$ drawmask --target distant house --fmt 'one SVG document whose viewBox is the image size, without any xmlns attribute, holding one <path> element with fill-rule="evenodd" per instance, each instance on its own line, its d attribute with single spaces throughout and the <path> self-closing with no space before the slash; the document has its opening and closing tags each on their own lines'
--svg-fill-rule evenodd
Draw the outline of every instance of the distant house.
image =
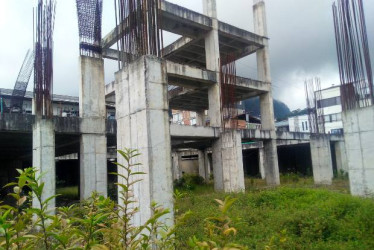
<svg viewBox="0 0 374 250">
<path fill-rule="evenodd" d="M 320 94 L 322 98 L 318 100 L 316 105 L 320 112 L 316 112 L 323 115 L 323 117 L 318 117 L 318 121 L 324 121 L 325 133 L 330 134 L 343 134 L 342 109 L 340 93 L 340 86 L 333 86 L 322 90 Z M 311 129 L 308 115 L 301 115 L 297 116 L 289 117 L 288 120 L 281 121 L 276 123 L 276 129 L 279 131 L 284 131 L 297 132 L 310 133 Z"/>
<path fill-rule="evenodd" d="M 338 86 L 334 86 L 321 90 L 322 99 L 317 102 L 317 108 L 322 109 L 324 117 L 323 117 L 325 128 L 325 132 L 329 134 L 343 134 L 342 111 L 340 85 Z"/>
</svg>

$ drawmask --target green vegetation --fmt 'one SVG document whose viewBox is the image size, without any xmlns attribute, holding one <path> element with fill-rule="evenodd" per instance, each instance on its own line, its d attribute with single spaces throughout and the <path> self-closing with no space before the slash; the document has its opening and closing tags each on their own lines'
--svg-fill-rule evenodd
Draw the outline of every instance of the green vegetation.
<svg viewBox="0 0 374 250">
<path fill-rule="evenodd" d="M 20 175 L 16 182 L 6 185 L 13 188 L 13 192 L 8 195 L 14 199 L 14 205 L 0 205 L 0 249 L 150 249 L 194 249 L 198 250 L 225 249 L 374 249 L 374 200 L 353 197 L 348 194 L 346 175 L 342 175 L 334 180 L 334 184 L 328 187 L 314 186 L 312 178 L 304 178 L 295 174 L 281 175 L 282 186 L 277 188 L 266 187 L 265 182 L 259 179 L 246 179 L 246 192 L 229 195 L 213 191 L 212 184 L 204 184 L 200 177 L 186 175 L 182 179 L 175 182 L 176 188 L 174 194 L 176 201 L 174 211 L 176 217 L 175 226 L 167 226 L 161 219 L 170 212 L 154 203 L 151 206 L 153 216 L 141 226 L 134 226 L 131 219 L 138 211 L 137 203 L 131 191 L 133 185 L 141 180 L 142 172 L 134 172 L 132 168 L 141 164 L 131 162 L 140 154 L 135 150 L 119 151 L 125 160 L 125 164 L 117 164 L 123 174 L 113 173 L 123 180 L 120 184 L 116 184 L 121 194 L 121 205 L 109 199 L 94 193 L 90 199 L 57 209 L 55 216 L 51 211 L 50 202 L 55 196 L 47 198 L 42 197 L 44 185 L 33 167 L 18 171 Z M 77 198 L 78 187 L 57 189 L 66 198 Z M 31 202 L 33 198 L 36 206 L 32 207 Z"/>
<path fill-rule="evenodd" d="M 334 184 L 329 187 L 315 187 L 311 178 L 303 178 L 292 175 L 281 176 L 283 186 L 278 188 L 266 188 L 263 180 L 255 179 L 246 179 L 247 193 L 231 195 L 231 197 L 237 199 L 228 213 L 232 220 L 232 227 L 237 230 L 237 234 L 231 237 L 231 242 L 247 246 L 251 249 L 374 249 L 374 201 L 370 199 L 365 199 L 349 196 L 347 188 L 347 181 L 341 180 L 334 180 Z M 210 236 L 206 232 L 206 218 L 217 215 L 215 199 L 224 199 L 226 194 L 213 192 L 211 185 L 204 185 L 201 189 L 197 187 L 193 190 L 179 190 L 180 194 L 176 204 L 179 214 L 191 210 L 193 215 L 184 227 L 177 228 L 177 238 L 179 242 L 186 242 L 189 238 L 194 237 L 205 240 L 209 240 Z M 179 249 L 188 249 L 187 244 L 182 244 Z"/>
</svg>

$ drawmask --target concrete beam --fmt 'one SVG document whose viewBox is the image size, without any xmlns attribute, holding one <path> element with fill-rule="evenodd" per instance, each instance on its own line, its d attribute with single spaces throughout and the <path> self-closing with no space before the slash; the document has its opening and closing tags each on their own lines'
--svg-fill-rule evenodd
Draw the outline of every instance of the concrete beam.
<svg viewBox="0 0 374 250">
<path fill-rule="evenodd" d="M 206 83 L 214 84 L 217 80 L 216 76 L 216 72 L 207 70 L 200 69 L 186 65 L 176 63 L 169 61 L 167 61 L 167 73 L 169 78 L 172 77 L 183 80 L 183 79 L 192 80 L 197 83 L 208 84 Z M 169 79 L 169 84 L 177 85 L 179 83 L 184 81 L 176 81 L 171 83 Z"/>
<path fill-rule="evenodd" d="M 249 44 L 250 45 L 255 45 L 255 46 L 260 48 L 264 47 L 264 40 L 268 39 L 264 37 L 256 34 L 236 27 L 226 23 L 219 21 L 218 25 L 218 29 L 220 36 L 231 39 L 235 39 Z"/>
<path fill-rule="evenodd" d="M 193 138 L 194 139 L 199 139 L 210 138 L 215 139 L 213 138 L 218 138 L 220 133 L 218 128 L 207 127 L 199 126 L 187 126 L 175 124 L 171 124 L 170 127 L 170 133 L 172 138 L 174 139 L 178 138 L 189 139 Z"/>
<path fill-rule="evenodd" d="M 182 37 L 177 40 L 163 49 L 161 55 L 162 53 L 163 57 L 167 57 L 172 54 L 179 50 L 191 45 L 195 39 L 194 39 L 187 37 Z"/>
<path fill-rule="evenodd" d="M 166 1 L 161 1 L 161 21 L 162 19 L 161 27 L 163 30 L 184 36 L 193 37 L 197 37 L 202 31 L 211 30 L 212 22 L 210 18 L 199 13 L 195 12 L 183 7 L 170 3 Z M 120 24 L 107 34 L 102 40 L 102 45 L 103 49 L 109 48 L 117 42 L 119 37 L 123 36 L 128 30 L 124 25 L 122 28 L 122 24 Z"/>
</svg>

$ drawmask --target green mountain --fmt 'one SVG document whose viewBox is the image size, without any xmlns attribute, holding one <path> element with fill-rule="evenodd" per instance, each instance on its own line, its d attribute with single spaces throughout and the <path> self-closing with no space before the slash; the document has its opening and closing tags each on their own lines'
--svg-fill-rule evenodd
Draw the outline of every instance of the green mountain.
<svg viewBox="0 0 374 250">
<path fill-rule="evenodd" d="M 280 120 L 284 119 L 291 115 L 292 114 L 288 106 L 284 103 L 278 100 L 274 99 L 273 101 L 274 107 L 274 113 L 275 119 Z M 260 106 L 259 97 L 255 97 L 257 98 L 252 98 L 247 100 L 243 102 L 244 108 L 249 113 L 254 116 L 260 117 Z"/>
</svg>

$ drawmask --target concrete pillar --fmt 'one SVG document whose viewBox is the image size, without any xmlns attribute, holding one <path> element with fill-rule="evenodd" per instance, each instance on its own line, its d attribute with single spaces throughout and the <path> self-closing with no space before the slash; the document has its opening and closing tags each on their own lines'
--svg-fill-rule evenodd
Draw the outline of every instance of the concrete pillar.
<svg viewBox="0 0 374 250">
<path fill-rule="evenodd" d="M 313 174 L 315 184 L 331 185 L 333 177 L 333 169 L 329 136 L 324 134 L 315 134 L 310 136 L 310 144 L 312 164 Z"/>
<path fill-rule="evenodd" d="M 245 190 L 244 177 L 243 161 L 242 152 L 241 135 L 239 131 L 232 130 L 221 133 L 221 137 L 213 143 L 212 152 L 213 162 L 214 184 L 215 190 L 219 191 L 230 192 L 239 192 Z"/>
<path fill-rule="evenodd" d="M 79 102 L 79 112 L 82 119 L 80 126 L 81 135 L 80 142 L 80 200 L 89 198 L 94 191 L 106 196 L 107 194 L 107 139 L 105 133 L 105 121 L 106 117 L 105 94 L 104 69 L 104 63 L 102 59 L 95 58 L 84 56 L 80 56 L 80 72 L 81 74 Z"/>
<path fill-rule="evenodd" d="M 211 162 L 209 157 L 209 153 L 207 149 L 205 150 L 204 151 L 204 157 L 205 161 L 204 159 L 205 169 L 205 180 L 210 180 L 211 170 Z"/>
<path fill-rule="evenodd" d="M 180 179 L 181 175 L 180 166 L 180 156 L 178 152 L 173 152 L 172 155 L 172 166 L 173 180 L 177 180 Z"/>
<path fill-rule="evenodd" d="M 199 126 L 203 126 L 207 125 L 205 123 L 205 112 L 204 110 L 202 111 L 196 112 L 196 125 Z"/>
<path fill-rule="evenodd" d="M 265 173 L 264 160 L 265 162 L 264 155 L 264 148 L 262 147 L 261 147 L 257 150 L 259 150 L 258 154 L 259 153 L 258 157 L 259 161 L 259 170 L 261 178 L 264 179 L 266 178 Z"/>
<path fill-rule="evenodd" d="M 351 194 L 361 196 L 372 196 L 374 193 L 374 155 L 373 151 L 374 131 L 374 106 L 367 107 L 343 112 L 343 120 L 345 141 L 346 151 L 348 162 L 350 186 Z"/>
<path fill-rule="evenodd" d="M 339 142 L 335 142 L 335 150 L 337 169 L 337 170 L 339 174 L 342 170 L 344 173 L 348 173 L 348 163 L 347 156 L 346 152 L 345 143 L 344 141 L 337 141 Z"/>
<path fill-rule="evenodd" d="M 205 155 L 203 150 L 198 150 L 198 160 L 199 172 L 199 176 L 200 176 L 206 180 L 207 180 L 206 177 L 206 168 L 205 159 Z"/>
<path fill-rule="evenodd" d="M 210 126 L 215 127 L 221 127 L 221 115 L 220 92 L 220 80 L 219 71 L 220 73 L 219 64 L 220 55 L 219 46 L 218 21 L 217 19 L 216 0 L 203 0 L 203 13 L 208 16 L 212 18 L 212 25 L 213 27 L 211 31 L 207 32 L 205 39 L 206 65 L 206 69 L 214 71 L 218 73 L 216 75 L 217 79 L 217 83 L 212 86 L 208 90 L 208 95 L 209 107 L 208 114 L 210 121 Z"/>
<path fill-rule="evenodd" d="M 263 130 L 272 130 L 272 139 L 264 142 L 264 159 L 265 157 L 264 165 L 267 185 L 279 185 L 280 183 L 277 151 L 275 131 L 274 113 L 272 91 L 270 91 L 260 96 L 261 124 Z M 269 51 L 267 27 L 265 5 L 264 0 L 254 0 L 253 10 L 254 16 L 254 29 L 255 33 L 264 37 L 263 42 L 265 47 L 256 52 L 257 62 L 257 66 L 258 80 L 266 82 L 271 82 Z"/>
<path fill-rule="evenodd" d="M 54 125 L 52 120 L 48 119 L 41 119 L 41 117 L 36 117 L 35 122 L 33 125 L 33 152 L 32 156 L 33 166 L 38 170 L 35 177 L 39 177 L 43 173 L 39 182 L 44 183 L 44 188 L 42 196 L 43 201 L 52 196 L 56 194 L 56 181 L 55 158 L 55 140 Z M 33 203 L 33 207 L 41 208 L 38 201 L 34 196 Z M 52 199 L 49 203 L 49 209 L 53 209 L 55 206 L 55 199 Z"/>
<path fill-rule="evenodd" d="M 130 64 L 122 70 L 116 73 L 116 107 L 117 129 L 117 148 L 121 149 L 126 148 L 138 149 L 141 154 L 133 160 L 142 164 L 141 166 L 137 166 L 137 170 L 147 173 L 139 178 L 143 180 L 135 184 L 134 189 L 134 196 L 139 203 L 139 213 L 135 214 L 133 221 L 135 225 L 141 225 L 145 223 L 151 215 L 150 205 L 154 201 L 163 207 L 169 209 L 171 213 L 163 217 L 163 222 L 169 225 L 173 224 L 173 198 L 171 149 L 170 128 L 168 110 L 167 85 L 167 78 L 166 65 L 164 61 L 158 58 L 151 56 L 143 56 Z M 118 163 L 124 163 L 124 159 L 118 155 Z M 120 177 L 119 182 L 123 181 Z"/>
</svg>

